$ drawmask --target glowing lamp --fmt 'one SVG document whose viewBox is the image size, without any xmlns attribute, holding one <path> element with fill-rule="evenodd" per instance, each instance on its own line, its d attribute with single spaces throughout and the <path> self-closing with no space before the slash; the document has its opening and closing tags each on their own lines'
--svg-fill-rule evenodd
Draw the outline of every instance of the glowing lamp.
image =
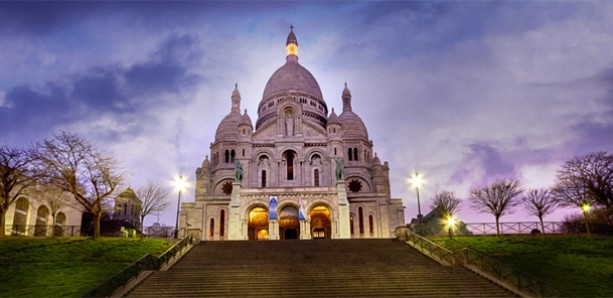
<svg viewBox="0 0 613 298">
<path fill-rule="evenodd" d="M 409 184 L 410 183 L 412 187 L 417 188 L 421 187 L 425 182 L 425 180 L 423 177 L 423 176 L 416 172 L 413 175 L 409 180 Z"/>
<path fill-rule="evenodd" d="M 173 183 L 173 186 L 176 191 L 179 192 L 185 191 L 188 186 L 187 177 L 181 176 L 177 177 L 176 177 Z"/>
<path fill-rule="evenodd" d="M 455 227 L 455 226 L 457 223 L 456 217 L 451 215 L 447 217 L 446 222 L 446 226 L 450 228 Z"/>
<path fill-rule="evenodd" d="M 591 205 L 588 203 L 586 203 L 582 205 L 581 208 L 583 211 L 584 212 L 589 212 L 591 208 Z"/>
</svg>

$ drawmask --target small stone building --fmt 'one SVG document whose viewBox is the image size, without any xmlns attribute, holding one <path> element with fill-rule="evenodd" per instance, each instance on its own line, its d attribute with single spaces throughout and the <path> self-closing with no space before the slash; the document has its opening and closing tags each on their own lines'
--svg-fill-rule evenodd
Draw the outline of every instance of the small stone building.
<svg viewBox="0 0 613 298">
<path fill-rule="evenodd" d="M 5 226 L 5 235 L 26 236 L 80 236 L 82 212 L 69 203 L 69 195 L 58 191 L 51 191 L 44 189 L 40 185 L 31 187 L 12 204 L 9 207 L 6 213 Z"/>
</svg>

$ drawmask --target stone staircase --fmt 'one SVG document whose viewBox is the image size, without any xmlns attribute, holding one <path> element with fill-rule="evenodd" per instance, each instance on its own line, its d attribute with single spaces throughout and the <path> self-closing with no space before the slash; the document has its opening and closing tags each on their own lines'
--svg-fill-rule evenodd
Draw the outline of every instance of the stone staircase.
<svg viewBox="0 0 613 298">
<path fill-rule="evenodd" d="M 302 297 L 408 296 L 431 297 L 508 297 L 514 294 L 462 267 L 448 267 L 442 266 L 403 243 L 395 240 L 377 239 L 378 240 L 239 241 L 201 242 L 167 271 L 155 272 L 127 294 L 132 297 L 204 297 L 234 296 L 241 297 L 252 296 L 275 297 L 283 296 Z"/>
</svg>

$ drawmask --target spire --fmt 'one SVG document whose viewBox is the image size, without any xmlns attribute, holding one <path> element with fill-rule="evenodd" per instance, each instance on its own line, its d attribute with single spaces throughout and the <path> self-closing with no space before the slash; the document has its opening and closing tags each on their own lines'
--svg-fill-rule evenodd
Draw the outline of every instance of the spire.
<svg viewBox="0 0 613 298">
<path fill-rule="evenodd" d="M 235 87 L 235 88 L 233 91 L 231 96 L 232 102 L 232 107 L 231 111 L 234 112 L 239 112 L 240 114 L 240 104 L 241 98 L 240 93 L 238 90 L 238 85 L 236 82 Z"/>
<path fill-rule="evenodd" d="M 351 104 L 351 94 L 347 86 L 347 84 L 345 81 L 345 86 L 343 92 L 342 91 L 343 108 L 343 112 L 348 111 L 352 111 Z"/>
<path fill-rule="evenodd" d="M 286 45 L 286 60 L 289 61 L 297 61 L 298 59 L 298 44 L 296 36 L 294 32 L 293 31 L 293 25 L 291 25 L 290 28 L 290 32 L 288 35 Z"/>
</svg>

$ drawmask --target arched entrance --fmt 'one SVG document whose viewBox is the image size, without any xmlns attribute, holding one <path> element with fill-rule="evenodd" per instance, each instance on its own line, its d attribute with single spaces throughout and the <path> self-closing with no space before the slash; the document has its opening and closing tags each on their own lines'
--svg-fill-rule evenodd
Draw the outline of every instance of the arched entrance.
<svg viewBox="0 0 613 298">
<path fill-rule="evenodd" d="M 299 239 L 300 233 L 300 223 L 298 217 L 298 211 L 296 207 L 290 206 L 286 206 L 281 210 L 279 218 L 279 231 L 280 239 L 287 239 L 285 240 L 294 239 Z"/>
<path fill-rule="evenodd" d="M 268 216 L 269 218 L 268 210 L 262 207 L 254 207 L 249 213 L 248 236 L 248 240 L 268 240 Z"/>
<path fill-rule="evenodd" d="M 49 216 L 49 212 L 47 207 L 45 206 L 40 206 L 37 211 L 37 216 L 34 235 L 37 236 L 46 236 L 47 234 L 47 221 Z"/>
<path fill-rule="evenodd" d="M 26 230 L 27 220 L 29 209 L 29 204 L 28 200 L 22 197 L 17 200 L 14 214 L 12 232 L 13 235 L 26 235 Z"/>
<path fill-rule="evenodd" d="M 310 214 L 310 219 L 311 235 L 313 239 L 331 239 L 331 230 L 330 210 L 326 206 L 320 205 L 311 209 Z"/>
<path fill-rule="evenodd" d="M 64 227 L 66 221 L 66 217 L 64 213 L 59 211 L 55 218 L 55 222 L 53 235 L 56 236 L 63 236 L 63 225 Z"/>
</svg>

